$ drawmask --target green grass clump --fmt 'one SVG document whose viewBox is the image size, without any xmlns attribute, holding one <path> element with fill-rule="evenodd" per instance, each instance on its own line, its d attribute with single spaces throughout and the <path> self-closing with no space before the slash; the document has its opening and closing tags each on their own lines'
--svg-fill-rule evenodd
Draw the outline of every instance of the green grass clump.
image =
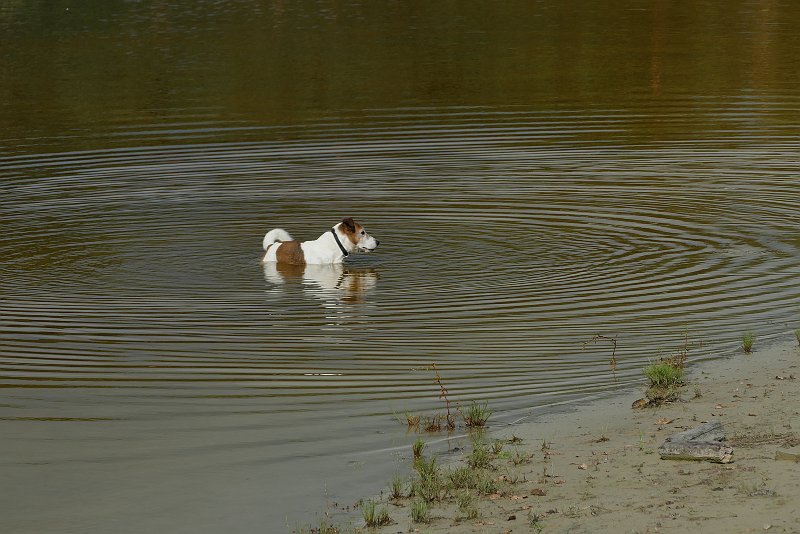
<svg viewBox="0 0 800 534">
<path fill-rule="evenodd" d="M 426 444 L 422 439 L 418 438 L 413 444 L 412 447 L 413 458 L 416 459 L 421 457 L 425 448 Z"/>
<path fill-rule="evenodd" d="M 485 443 L 481 440 L 473 440 L 473 449 L 471 454 L 467 458 L 468 466 L 474 469 L 479 469 L 491 467 L 492 456 Z"/>
<path fill-rule="evenodd" d="M 442 472 L 437 465 L 435 456 L 429 460 L 424 457 L 420 457 L 415 460 L 414 467 L 420 477 L 412 482 L 411 494 L 428 502 L 439 501 L 443 500 L 448 494 L 449 488 L 446 477 L 442 476 Z"/>
<path fill-rule="evenodd" d="M 426 476 L 412 482 L 412 492 L 415 497 L 423 499 L 427 502 L 442 501 L 449 495 L 449 487 L 445 479 L 432 476 Z"/>
<path fill-rule="evenodd" d="M 432 477 L 439 477 L 439 469 L 436 461 L 436 457 L 434 457 L 427 459 L 423 456 L 419 456 L 414 461 L 413 466 L 421 478 Z"/>
<path fill-rule="evenodd" d="M 502 454 L 506 442 L 503 440 L 497 439 L 496 438 L 491 445 L 491 451 L 493 455 L 498 456 Z"/>
<path fill-rule="evenodd" d="M 467 427 L 484 427 L 493 412 L 488 409 L 488 400 L 481 405 L 473 401 L 469 407 L 462 411 L 462 415 L 464 423 Z"/>
<path fill-rule="evenodd" d="M 650 383 L 649 387 L 645 394 L 649 405 L 656 406 L 677 400 L 679 386 L 683 385 L 683 368 L 672 364 L 667 361 L 662 360 L 657 362 L 652 363 L 643 370 Z"/>
<path fill-rule="evenodd" d="M 794 333 L 795 333 L 796 338 L 798 342 L 799 345 L 800 343 L 800 329 L 796 329 Z"/>
<path fill-rule="evenodd" d="M 468 467 L 461 467 L 449 472 L 448 476 L 449 482 L 452 488 L 457 489 L 476 489 L 480 479 L 479 472 Z"/>
<path fill-rule="evenodd" d="M 372 528 L 374 527 L 387 525 L 391 523 L 386 507 L 379 508 L 378 510 L 376 502 L 370 499 L 362 503 L 361 507 L 362 515 L 366 526 Z"/>
<path fill-rule="evenodd" d="M 742 347 L 745 353 L 751 353 L 756 337 L 753 332 L 748 332 L 742 335 Z"/>
<path fill-rule="evenodd" d="M 415 499 L 410 506 L 412 521 L 415 523 L 429 523 L 431 519 L 430 512 L 430 508 L 427 502 L 421 499 Z"/>
<path fill-rule="evenodd" d="M 643 371 L 650 382 L 650 387 L 661 388 L 671 388 L 680 385 L 683 379 L 683 369 L 675 367 L 667 363 L 661 361 L 650 364 Z"/>
<path fill-rule="evenodd" d="M 468 520 L 478 519 L 480 513 L 474 503 L 474 499 L 472 493 L 467 490 L 462 490 L 455 497 L 456 502 L 459 512 Z"/>
<path fill-rule="evenodd" d="M 490 475 L 484 474 L 478 481 L 476 489 L 481 493 L 486 495 L 493 494 L 498 492 L 498 487 L 497 483 Z"/>
<path fill-rule="evenodd" d="M 517 447 L 515 447 L 514 451 L 510 457 L 510 461 L 515 465 L 519 465 L 529 463 L 533 455 L 530 453 L 522 450 Z"/>
<path fill-rule="evenodd" d="M 399 476 L 394 476 L 391 481 L 389 486 L 390 492 L 390 498 L 395 499 L 402 499 L 405 495 L 404 496 L 405 481 Z"/>
</svg>

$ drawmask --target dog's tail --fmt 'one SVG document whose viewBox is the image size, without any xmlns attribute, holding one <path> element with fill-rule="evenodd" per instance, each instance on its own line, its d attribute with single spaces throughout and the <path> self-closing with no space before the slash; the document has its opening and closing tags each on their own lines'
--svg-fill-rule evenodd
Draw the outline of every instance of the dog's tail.
<svg viewBox="0 0 800 534">
<path fill-rule="evenodd" d="M 291 241 L 293 240 L 289 233 L 282 229 L 277 228 L 267 232 L 263 240 L 263 249 L 266 250 L 271 245 L 276 242 L 280 242 Z"/>
</svg>

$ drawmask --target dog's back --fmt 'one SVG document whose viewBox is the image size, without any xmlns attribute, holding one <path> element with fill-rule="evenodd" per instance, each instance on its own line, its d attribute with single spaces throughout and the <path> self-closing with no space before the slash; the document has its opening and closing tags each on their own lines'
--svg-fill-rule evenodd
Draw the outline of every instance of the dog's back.
<svg viewBox="0 0 800 534">
<path fill-rule="evenodd" d="M 288 232 L 280 228 L 276 228 L 267 232 L 263 240 L 263 249 L 266 251 L 270 246 L 276 242 L 282 242 L 293 241 L 293 239 Z"/>
</svg>

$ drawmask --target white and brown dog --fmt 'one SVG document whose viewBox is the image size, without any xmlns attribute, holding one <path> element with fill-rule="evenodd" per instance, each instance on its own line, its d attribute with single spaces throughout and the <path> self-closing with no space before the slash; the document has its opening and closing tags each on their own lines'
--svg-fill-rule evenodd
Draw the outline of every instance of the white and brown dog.
<svg viewBox="0 0 800 534">
<path fill-rule="evenodd" d="M 262 262 L 273 262 L 296 265 L 341 263 L 348 255 L 354 252 L 371 252 L 379 245 L 379 241 L 367 233 L 363 227 L 351 218 L 345 218 L 342 222 L 335 225 L 331 230 L 324 233 L 317 240 L 301 242 L 294 240 L 285 230 L 279 229 L 269 230 L 263 240 L 263 247 L 265 251 Z"/>
</svg>

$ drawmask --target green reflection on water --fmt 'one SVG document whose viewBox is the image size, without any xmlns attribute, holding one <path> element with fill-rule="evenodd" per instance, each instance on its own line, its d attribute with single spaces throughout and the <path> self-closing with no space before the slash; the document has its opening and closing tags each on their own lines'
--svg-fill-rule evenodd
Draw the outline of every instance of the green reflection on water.
<svg viewBox="0 0 800 534">
<path fill-rule="evenodd" d="M 636 2 L 386 3 L 284 2 L 95 2 L 11 2 L 0 8 L 0 26 L 5 42 L 0 64 L 0 134 L 11 139 L 94 131 L 104 135 L 115 127 L 186 121 L 190 111 L 210 119 L 243 120 L 264 124 L 294 124 L 335 111 L 430 106 L 521 105 L 549 110 L 560 104 L 568 108 L 615 107 L 657 108 L 670 105 L 671 98 L 694 94 L 710 100 L 747 91 L 760 91 L 762 97 L 793 90 L 800 81 L 800 33 L 786 30 L 800 23 L 800 5 L 786 1 L 706 3 Z M 670 131 L 655 118 L 632 124 L 636 135 L 688 133 Z M 715 119 L 698 114 L 696 130 L 715 126 Z M 82 137 L 73 143 L 93 146 L 102 142 Z"/>
</svg>

